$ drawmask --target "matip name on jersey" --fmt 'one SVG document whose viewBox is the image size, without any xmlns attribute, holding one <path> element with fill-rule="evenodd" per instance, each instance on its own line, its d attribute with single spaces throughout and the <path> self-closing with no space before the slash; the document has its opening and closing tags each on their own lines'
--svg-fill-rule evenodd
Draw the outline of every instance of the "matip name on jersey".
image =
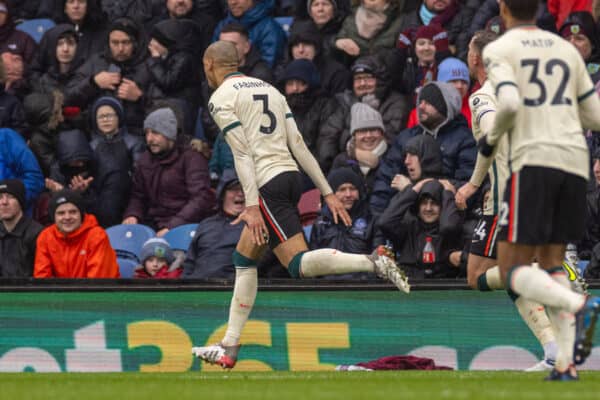
<svg viewBox="0 0 600 400">
<path fill-rule="evenodd" d="M 555 42 L 554 40 L 550 39 L 528 39 L 524 40 L 520 40 L 523 47 L 536 48 L 548 48 L 553 46 Z"/>
</svg>

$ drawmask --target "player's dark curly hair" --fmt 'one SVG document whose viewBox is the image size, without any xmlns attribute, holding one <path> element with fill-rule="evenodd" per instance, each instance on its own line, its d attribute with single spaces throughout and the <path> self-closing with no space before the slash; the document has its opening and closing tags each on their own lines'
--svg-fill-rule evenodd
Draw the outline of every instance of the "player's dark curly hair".
<svg viewBox="0 0 600 400">
<path fill-rule="evenodd" d="M 539 5 L 540 0 L 502 0 L 503 2 L 508 8 L 513 17 L 519 20 L 525 21 L 535 19 L 536 15 Z"/>
</svg>

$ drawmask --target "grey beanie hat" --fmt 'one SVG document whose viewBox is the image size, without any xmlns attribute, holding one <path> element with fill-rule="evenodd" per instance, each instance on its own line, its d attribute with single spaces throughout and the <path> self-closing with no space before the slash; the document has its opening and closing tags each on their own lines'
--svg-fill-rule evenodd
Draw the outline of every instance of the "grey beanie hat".
<svg viewBox="0 0 600 400">
<path fill-rule="evenodd" d="M 165 107 L 166 108 L 160 108 L 154 111 L 147 116 L 144 121 L 144 130 L 149 129 L 161 134 L 168 139 L 175 141 L 177 136 L 177 120 L 173 111 L 169 108 Z"/>
<path fill-rule="evenodd" d="M 140 261 L 143 263 L 149 258 L 153 256 L 165 259 L 167 264 L 171 264 L 175 260 L 175 256 L 168 242 L 164 239 L 155 237 L 147 240 L 143 245 L 140 254 Z"/>
<path fill-rule="evenodd" d="M 378 128 L 385 132 L 385 129 L 381 115 L 377 110 L 366 104 L 361 102 L 356 102 L 351 108 L 351 135 L 354 135 L 356 130 L 371 128 Z"/>
</svg>

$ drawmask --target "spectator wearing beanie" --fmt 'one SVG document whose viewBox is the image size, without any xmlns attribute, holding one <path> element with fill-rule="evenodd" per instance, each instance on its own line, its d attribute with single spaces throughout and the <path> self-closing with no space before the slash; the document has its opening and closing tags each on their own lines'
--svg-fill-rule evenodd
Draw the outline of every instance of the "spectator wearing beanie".
<svg viewBox="0 0 600 400">
<path fill-rule="evenodd" d="M 93 152 L 96 173 L 94 184 L 100 191 L 99 195 L 102 199 L 102 207 L 96 210 L 96 215 L 101 225 L 107 227 L 119 224 L 122 220 L 124 210 L 127 205 L 131 188 L 131 179 L 134 169 L 134 165 L 144 151 L 146 147 L 142 137 L 131 135 L 124 124 L 124 111 L 118 99 L 110 96 L 105 96 L 96 100 L 91 108 L 90 120 L 92 127 L 90 146 Z"/>
<path fill-rule="evenodd" d="M 469 97 L 470 77 L 468 67 L 463 61 L 453 57 L 448 57 L 441 62 L 438 67 L 438 82 L 447 82 L 451 84 L 457 89 L 460 94 L 462 99 L 461 108 L 461 113 L 467 121 L 469 128 L 471 128 L 471 113 L 469 105 Z M 409 128 L 414 126 L 418 123 L 417 112 L 416 108 L 411 111 L 407 125 Z"/>
<path fill-rule="evenodd" d="M 6 179 L 0 181 L 0 278 L 19 278 L 32 277 L 37 237 L 44 227 L 24 214 L 26 209 L 26 200 L 25 187 L 22 181 L 17 179 Z"/>
<path fill-rule="evenodd" d="M 404 31 L 399 35 L 395 50 L 392 53 L 393 65 L 399 65 L 403 66 L 402 73 L 394 75 L 393 84 L 397 89 L 414 97 L 419 88 L 430 82 L 437 80 L 438 66 L 442 60 L 450 55 L 447 32 L 437 24 L 431 25 L 423 25 L 416 28 L 410 28 Z"/>
<path fill-rule="evenodd" d="M 367 193 L 371 192 L 380 161 L 387 151 L 388 145 L 385 139 L 385 129 L 382 118 L 378 111 L 363 103 L 355 103 L 351 109 L 351 138 L 347 145 L 347 151 L 338 155 L 334 160 L 332 169 L 345 166 L 351 166 L 358 172 L 365 182 Z"/>
<path fill-rule="evenodd" d="M 464 117 L 460 112 L 461 101 L 459 92 L 450 84 L 443 82 L 433 82 L 424 86 L 419 93 L 417 110 L 419 123 L 414 127 L 405 129 L 397 136 L 387 153 L 382 159 L 371 196 L 371 208 L 375 214 L 381 213 L 394 193 L 394 189 L 390 185 L 395 175 L 400 174 L 407 175 L 405 160 L 405 144 L 413 137 L 424 134 L 428 134 L 435 138 L 442 150 L 443 176 L 447 179 L 451 180 L 455 187 L 460 187 L 462 183 L 470 179 L 475 163 L 477 151 L 475 141 Z"/>
<path fill-rule="evenodd" d="M 300 58 L 289 63 L 285 68 L 281 77 L 281 86 L 298 127 L 308 148 L 323 168 L 327 167 L 325 160 L 320 149 L 321 139 L 320 133 L 323 126 L 335 110 L 335 102 L 321 91 L 319 74 L 314 63 L 307 59 Z"/>
<path fill-rule="evenodd" d="M 322 37 L 316 26 L 312 20 L 295 22 L 290 29 L 290 37 L 288 43 L 288 62 L 299 59 L 307 59 L 313 62 L 319 72 L 321 79 L 321 87 L 324 92 L 331 96 L 344 91 L 350 87 L 351 75 L 349 68 L 338 62 L 330 55 L 323 53 L 323 42 Z M 281 71 L 275 73 L 280 77 Z"/>
<path fill-rule="evenodd" d="M 592 9 L 592 0 L 547 0 L 547 7 L 549 12 L 554 18 L 556 22 L 556 28 L 560 29 L 571 14 L 575 12 L 585 12 L 591 15 Z"/>
<path fill-rule="evenodd" d="M 143 244 L 140 254 L 140 258 L 141 264 L 135 269 L 134 278 L 167 279 L 171 279 L 178 278 L 181 274 L 183 270 L 181 264 L 185 253 L 180 252 L 176 257 L 168 242 L 162 238 L 151 238 Z"/>
<path fill-rule="evenodd" d="M 570 13 L 564 23 L 560 28 L 559 32 L 561 36 L 573 44 L 579 52 L 586 63 L 587 69 L 594 83 L 597 83 L 600 79 L 600 33 L 592 16 L 589 12 L 583 11 Z"/>
<path fill-rule="evenodd" d="M 193 21 L 184 19 L 167 19 L 156 24 L 151 31 L 148 47 L 150 54 L 148 64 L 151 76 L 152 88 L 149 97 L 153 99 L 171 98 L 177 101 L 180 109 L 187 115 L 184 119 L 196 120 L 197 112 L 202 97 L 197 94 L 201 91 L 202 71 L 202 65 L 199 58 L 195 54 L 198 43 L 194 32 L 196 25 Z"/>
<path fill-rule="evenodd" d="M 223 172 L 216 191 L 217 199 L 217 213 L 205 219 L 197 226 L 195 235 L 189 247 L 184 264 L 184 270 L 182 278 L 201 279 L 234 279 L 235 273 L 232 256 L 241 236 L 244 224 L 231 224 L 245 208 L 245 196 L 235 170 L 228 169 Z"/>
<path fill-rule="evenodd" d="M 335 223 L 330 211 L 326 205 L 321 210 L 321 214 L 314 222 L 310 237 L 309 246 L 311 250 L 323 248 L 333 248 L 344 252 L 356 254 L 368 254 L 378 245 L 384 242 L 375 238 L 375 220 L 369 210 L 366 192 L 363 179 L 359 173 L 350 167 L 333 168 L 327 178 L 336 197 L 341 201 L 352 220 L 352 226 L 348 227 L 341 222 Z M 343 275 L 330 276 L 331 279 L 355 280 L 366 279 L 375 279 L 375 275 L 368 273 L 355 273 Z"/>
<path fill-rule="evenodd" d="M 34 278 L 119 278 L 119 270 L 115 253 L 110 244 L 107 234 L 98 224 L 96 219 L 92 214 L 86 213 L 83 200 L 77 192 L 70 190 L 62 190 L 53 194 L 49 204 L 49 212 L 54 223 L 42 231 L 38 237 L 34 268 Z"/>
<path fill-rule="evenodd" d="M 157 230 L 157 236 L 162 236 L 169 230 L 177 226 L 192 223 L 197 223 L 213 213 L 215 199 L 210 187 L 210 182 L 207 159 L 187 145 L 180 145 L 177 140 L 177 120 L 173 111 L 169 108 L 159 108 L 148 115 L 144 121 L 147 149 L 136 163 L 130 200 L 125 212 L 123 223 L 142 223 L 150 226 Z"/>
<path fill-rule="evenodd" d="M 336 36 L 335 46 L 346 58 L 346 64 L 349 65 L 359 57 L 369 55 L 380 54 L 384 55 L 394 48 L 398 35 L 401 31 L 403 17 L 397 1 L 391 0 L 381 0 L 367 4 L 363 0 L 352 14 L 346 17 L 340 30 Z"/>
<path fill-rule="evenodd" d="M 80 104 L 86 109 L 97 98 L 103 95 L 111 95 L 117 98 L 122 102 L 125 113 L 124 122 L 130 133 L 141 136 L 147 96 L 151 81 L 151 76 L 146 60 L 148 52 L 143 43 L 143 35 L 138 26 L 130 18 L 121 18 L 112 22 L 105 40 L 105 49 L 89 57 L 83 65 L 77 69 L 74 77 L 68 84 L 65 90 L 65 100 L 67 104 Z"/>
</svg>

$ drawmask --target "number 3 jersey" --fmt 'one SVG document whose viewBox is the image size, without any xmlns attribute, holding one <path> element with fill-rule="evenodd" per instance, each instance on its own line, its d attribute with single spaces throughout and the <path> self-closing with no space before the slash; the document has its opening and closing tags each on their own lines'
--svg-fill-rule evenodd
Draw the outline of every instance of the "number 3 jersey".
<svg viewBox="0 0 600 400">
<path fill-rule="evenodd" d="M 513 127 L 509 131 L 509 166 L 512 171 L 518 171 L 524 166 L 539 166 L 557 169 L 583 177 L 587 179 L 589 170 L 589 155 L 578 112 L 578 103 L 588 97 L 595 94 L 594 87 L 582 58 L 574 46 L 556 35 L 532 26 L 521 26 L 509 30 L 499 38 L 484 48 L 483 55 L 488 79 L 494 88 L 496 96 L 503 85 L 515 85 L 519 91 L 521 102 L 517 112 Z"/>
<path fill-rule="evenodd" d="M 240 73 L 235 73 L 228 76 L 210 98 L 208 107 L 213 118 L 231 147 L 234 154 L 246 153 L 251 157 L 255 166 L 254 177 L 258 189 L 276 176 L 283 172 L 290 171 L 298 171 L 298 167 L 288 148 L 289 136 L 301 135 L 296 126 L 291 112 L 284 97 L 276 88 L 261 80 L 246 76 Z M 248 206 L 259 197 L 254 188 L 244 186 Z M 243 173 L 235 165 L 239 176 Z"/>
</svg>

